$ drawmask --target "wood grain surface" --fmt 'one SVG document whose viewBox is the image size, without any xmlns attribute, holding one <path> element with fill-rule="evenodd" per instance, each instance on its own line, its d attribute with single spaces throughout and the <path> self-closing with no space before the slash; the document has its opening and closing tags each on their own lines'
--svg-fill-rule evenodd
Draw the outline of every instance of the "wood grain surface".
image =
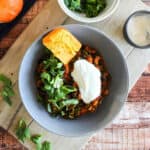
<svg viewBox="0 0 150 150">
<path fill-rule="evenodd" d="M 37 1 L 32 7 L 26 14 L 18 23 L 0 42 L 0 57 L 1 59 L 10 47 L 15 41 L 17 38 L 23 31 L 28 25 L 35 17 L 41 10 L 45 4 L 48 0 L 37 0 Z"/>
<path fill-rule="evenodd" d="M 135 86 L 130 93 L 128 99 L 124 108 L 119 115 L 116 120 L 112 121 L 114 122 L 102 131 L 98 133 L 96 133 L 93 137 L 89 139 L 88 143 L 81 149 L 86 150 L 149 150 L 150 148 L 150 66 L 146 68 L 146 70 L 142 75 L 142 76 L 138 81 Z M 29 12 L 25 15 L 10 33 L 0 41 L 0 57 L 1 57 L 6 53 L 8 49 L 21 33 L 33 19 L 37 14 L 43 7 L 44 5 L 48 0 L 37 0 L 36 4 L 31 8 Z M 0 150 L 10 150 L 12 149 L 17 150 L 21 150 L 26 149 L 18 143 L 15 139 L 4 130 L 0 127 Z M 9 126 L 8 129 L 9 131 Z"/>
<path fill-rule="evenodd" d="M 95 134 L 92 138 L 90 138 L 88 142 L 83 149 L 84 150 L 150 150 L 150 70 L 146 69 L 147 70 L 141 77 L 137 82 L 136 84 L 130 93 L 127 101 L 123 109 L 117 118 L 113 122 L 109 127 L 100 132 Z"/>
<path fill-rule="evenodd" d="M 17 139 L 16 139 L 5 130 L 4 129 L 0 127 L 0 150 L 28 150 L 18 142 Z"/>
</svg>

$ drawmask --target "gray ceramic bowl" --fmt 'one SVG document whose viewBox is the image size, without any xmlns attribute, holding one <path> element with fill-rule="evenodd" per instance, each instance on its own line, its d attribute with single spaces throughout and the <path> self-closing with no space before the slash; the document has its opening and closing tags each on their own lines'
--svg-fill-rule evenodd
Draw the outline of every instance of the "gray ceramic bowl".
<svg viewBox="0 0 150 150">
<path fill-rule="evenodd" d="M 111 40 L 105 35 L 98 30 L 94 28 L 82 25 L 67 25 L 63 27 L 65 27 L 77 37 L 83 44 L 87 44 L 95 49 L 102 54 L 105 60 L 108 69 L 112 77 L 109 96 L 106 97 L 95 113 L 88 114 L 81 117 L 75 120 L 66 120 L 58 118 L 54 118 L 49 115 L 45 110 L 42 105 L 37 102 L 36 97 L 36 93 L 37 93 L 35 85 L 34 74 L 37 63 L 43 52 L 42 49 L 43 49 L 42 42 L 41 43 L 42 38 L 46 33 L 39 37 L 28 49 L 22 61 L 19 74 L 19 89 L 21 97 L 25 107 L 34 120 L 38 122 L 41 126 L 50 131 L 57 134 L 67 136 L 82 136 L 96 131 L 105 127 L 109 123 L 113 120 L 120 111 L 127 97 L 128 91 L 128 84 L 129 82 L 127 66 L 124 58 L 122 54 L 118 48 L 112 40 Z"/>
</svg>

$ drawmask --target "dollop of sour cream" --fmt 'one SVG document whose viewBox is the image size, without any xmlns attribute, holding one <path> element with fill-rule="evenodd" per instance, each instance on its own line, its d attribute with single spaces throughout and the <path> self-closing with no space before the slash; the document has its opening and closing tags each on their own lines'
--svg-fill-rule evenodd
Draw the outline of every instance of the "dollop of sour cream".
<svg viewBox="0 0 150 150">
<path fill-rule="evenodd" d="M 80 93 L 81 93 L 81 97 L 86 104 L 90 103 L 91 102 L 101 94 L 101 73 L 94 65 L 83 59 L 79 60 L 77 60 L 74 64 L 74 69 L 71 75 L 76 83 L 78 84 Z"/>
</svg>

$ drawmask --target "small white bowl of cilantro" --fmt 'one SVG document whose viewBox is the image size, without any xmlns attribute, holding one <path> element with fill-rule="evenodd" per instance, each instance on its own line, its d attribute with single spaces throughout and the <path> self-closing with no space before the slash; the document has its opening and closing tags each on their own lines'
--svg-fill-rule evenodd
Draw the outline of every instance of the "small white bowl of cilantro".
<svg viewBox="0 0 150 150">
<path fill-rule="evenodd" d="M 99 22 L 104 20 L 112 15 L 116 10 L 119 4 L 120 0 L 58 0 L 58 3 L 62 10 L 70 17 L 75 20 L 86 23 L 90 23 Z"/>
</svg>

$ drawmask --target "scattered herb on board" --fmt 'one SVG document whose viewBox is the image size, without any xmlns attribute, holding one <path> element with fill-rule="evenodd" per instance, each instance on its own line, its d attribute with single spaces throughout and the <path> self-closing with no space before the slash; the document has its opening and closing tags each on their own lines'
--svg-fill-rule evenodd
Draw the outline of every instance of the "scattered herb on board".
<svg viewBox="0 0 150 150">
<path fill-rule="evenodd" d="M 51 143 L 47 141 L 45 141 L 42 143 L 41 144 L 42 136 L 38 134 L 37 135 L 33 135 L 31 138 L 31 140 L 35 145 L 36 143 L 36 150 L 51 150 Z"/>
<path fill-rule="evenodd" d="M 31 141 L 36 144 L 42 143 L 41 142 L 42 136 L 38 134 L 37 135 L 33 135 L 31 138 Z"/>
<path fill-rule="evenodd" d="M 51 150 L 51 143 L 47 141 L 43 141 L 45 142 L 41 143 L 42 136 L 40 135 L 36 135 L 32 137 L 31 136 L 31 141 L 36 144 L 36 150 Z"/>
<path fill-rule="evenodd" d="M 51 146 L 50 142 L 46 141 L 45 140 L 42 144 L 42 146 L 41 150 L 51 150 Z"/>
<path fill-rule="evenodd" d="M 31 138 L 31 141 L 36 144 L 36 150 L 41 150 L 42 146 L 41 142 L 42 138 L 42 136 L 38 134 L 37 135 L 33 135 Z"/>
<path fill-rule="evenodd" d="M 41 144 L 42 137 L 43 136 L 39 134 L 33 135 L 31 136 L 29 127 L 27 126 L 26 122 L 22 119 L 21 119 L 18 124 L 16 131 L 16 135 L 18 138 L 20 140 L 24 143 L 25 140 L 30 139 L 35 145 L 36 143 L 36 150 L 51 150 L 51 143 L 47 141 L 45 141 L 42 143 Z"/>
<path fill-rule="evenodd" d="M 16 132 L 16 135 L 18 138 L 19 139 L 23 142 L 27 139 L 30 139 L 30 132 L 29 128 L 26 124 L 26 122 L 22 119 L 21 119 L 18 124 Z"/>
<path fill-rule="evenodd" d="M 0 85 L 2 82 L 2 86 L 0 90 L 0 97 L 2 97 L 2 98 L 7 104 L 11 106 L 12 104 L 11 97 L 15 95 L 14 94 L 12 83 L 10 79 L 4 75 L 2 74 L 0 74 Z"/>
<path fill-rule="evenodd" d="M 98 15 L 106 6 L 106 0 L 64 0 L 65 5 L 71 10 L 74 11 L 81 13 L 84 13 L 88 18 L 89 16 L 89 18 L 98 16 Z"/>
</svg>

